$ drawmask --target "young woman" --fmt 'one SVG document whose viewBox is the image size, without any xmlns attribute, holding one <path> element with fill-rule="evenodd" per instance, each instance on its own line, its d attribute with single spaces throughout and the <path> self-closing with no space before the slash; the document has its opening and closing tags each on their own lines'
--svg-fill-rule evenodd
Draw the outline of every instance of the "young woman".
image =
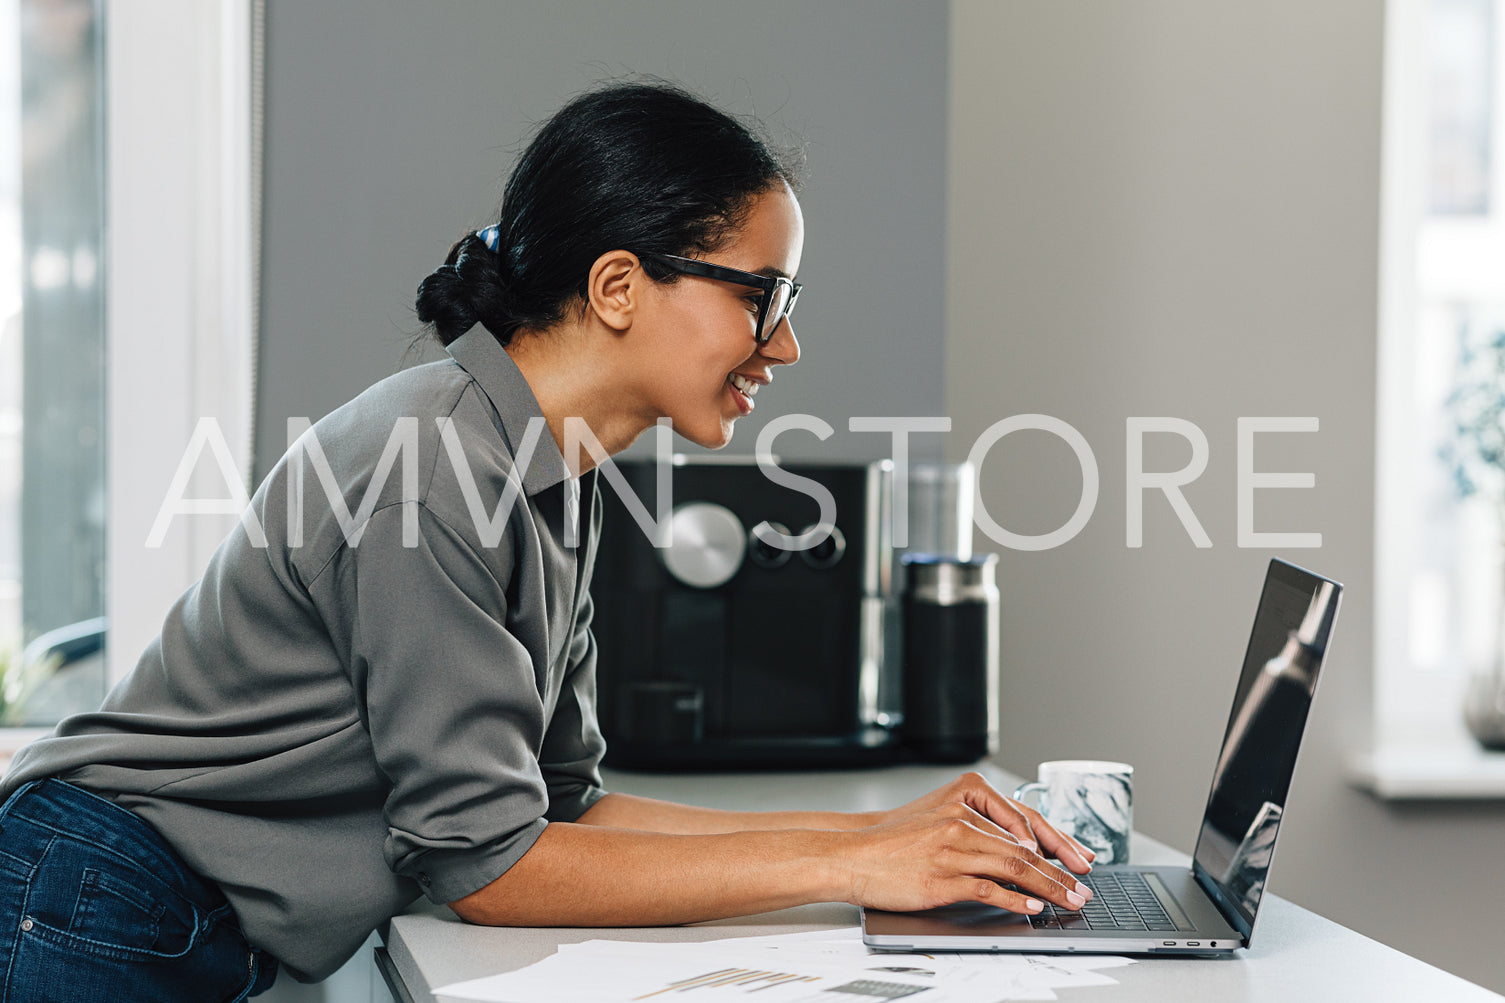
<svg viewBox="0 0 1505 1003">
<path fill-rule="evenodd" d="M 541 128 L 507 182 L 499 222 L 461 240 L 419 290 L 417 307 L 451 357 L 390 376 L 317 423 L 277 464 L 199 582 L 174 605 L 158 637 L 97 712 L 72 717 L 20 754 L 0 787 L 0 959 L 8 1003 L 58 999 L 242 999 L 270 985 L 279 962 L 303 982 L 335 971 L 378 925 L 423 894 L 476 924 L 568 926 L 677 924 L 833 899 L 901 911 L 975 899 L 1018 911 L 1080 906 L 1084 889 L 1046 856 L 1084 874 L 1090 854 L 972 773 L 905 807 L 880 813 L 714 811 L 603 791 L 588 588 L 601 514 L 590 453 L 567 448 L 577 419 L 612 453 L 666 415 L 688 440 L 719 448 L 777 369 L 800 358 L 790 321 L 804 236 L 794 169 L 737 121 L 672 87 L 619 84 L 577 97 Z"/>
</svg>

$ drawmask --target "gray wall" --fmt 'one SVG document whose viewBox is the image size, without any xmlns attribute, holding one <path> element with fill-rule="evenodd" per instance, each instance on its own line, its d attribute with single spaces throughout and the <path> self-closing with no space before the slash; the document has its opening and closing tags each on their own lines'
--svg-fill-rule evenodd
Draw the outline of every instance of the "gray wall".
<svg viewBox="0 0 1505 1003">
<path fill-rule="evenodd" d="M 1371 698 L 1378 230 L 1383 5 L 1364 0 L 1248 4 L 1169 0 L 995 4 L 961 0 L 953 7 L 946 397 L 960 456 L 981 429 L 1010 414 L 1040 412 L 1068 421 L 1090 441 L 1101 469 L 1101 498 L 1089 526 L 1068 545 L 1040 553 L 1004 552 L 1001 563 L 1005 665 L 1002 764 L 1023 773 L 1049 757 L 1120 757 L 1136 764 L 1136 822 L 1148 833 L 1190 850 L 1265 563 L 1277 552 L 1347 583 L 1336 641 L 1316 703 L 1273 878 L 1274 891 L 1463 976 L 1505 991 L 1493 900 L 1505 893 L 1505 872 L 1494 863 L 1505 840 L 1505 806 L 1388 807 L 1344 785 L 1344 758 L 1367 738 Z M 1163 415 L 1193 420 L 1209 438 L 1210 465 L 1185 494 L 1215 545 L 1197 550 L 1162 497 L 1146 495 L 1143 548 L 1125 546 L 1125 418 Z M 1081 479 L 1068 448 L 1041 432 L 1008 437 L 991 454 L 982 478 L 990 513 L 1014 532 L 1047 533 L 1075 508 Z M 1255 451 L 1257 470 L 1315 472 L 1314 489 L 1257 492 L 1256 530 L 1322 532 L 1320 550 L 1239 549 L 1236 525 L 1236 418 L 1265 415 L 1318 416 L 1319 433 L 1261 436 Z M 1179 470 L 1191 455 L 1187 445 L 1163 435 L 1147 452 L 1146 469 Z"/>
<path fill-rule="evenodd" d="M 414 288 L 463 230 L 486 222 L 527 129 L 597 78 L 630 72 L 663 74 L 810 140 L 805 292 L 796 320 L 806 358 L 778 380 L 758 417 L 798 410 L 823 415 L 841 430 L 850 414 L 953 415 L 952 452 L 962 452 L 980 430 L 1011 413 L 1042 412 L 1069 421 L 1090 440 L 1102 470 L 1102 496 L 1088 529 L 1057 551 L 1003 554 L 1007 672 L 1002 763 L 1023 773 L 1043 758 L 1083 755 L 1123 757 L 1139 765 L 1137 819 L 1146 831 L 1188 850 L 1261 572 L 1271 552 L 1236 547 L 1234 422 L 1239 415 L 1318 415 L 1319 434 L 1261 437 L 1258 469 L 1316 472 L 1314 490 L 1260 492 L 1257 529 L 1323 532 L 1322 549 L 1288 553 L 1349 585 L 1283 839 L 1275 891 L 1462 975 L 1505 990 L 1505 960 L 1483 936 L 1505 878 L 1492 864 L 1505 833 L 1501 806 L 1385 807 L 1343 785 L 1343 756 L 1367 736 L 1372 625 L 1373 441 L 1381 6 L 1364 0 L 1263 5 L 1136 0 L 1135 4 L 932 2 L 710 3 L 275 3 L 269 5 L 265 293 L 257 467 L 259 478 L 282 452 L 287 415 L 320 416 L 404 364 Z M 1212 461 L 1186 494 L 1216 545 L 1195 550 L 1162 499 L 1146 498 L 1144 548 L 1124 547 L 1124 419 L 1153 414 L 1189 418 L 1208 434 Z M 1017 435 L 995 448 L 983 477 L 991 512 L 1016 532 L 1046 532 L 1074 507 L 1079 478 L 1065 449 L 1042 435 Z M 883 440 L 839 431 L 827 444 L 780 440 L 786 455 L 881 456 Z M 1147 467 L 1172 470 L 1186 462 L 1185 446 L 1151 442 Z M 731 450 L 749 452 L 757 424 L 745 425 Z"/>
<path fill-rule="evenodd" d="M 748 453 L 766 416 L 797 410 L 824 417 L 840 430 L 824 444 L 801 432 L 778 439 L 781 456 L 887 456 L 886 438 L 845 432 L 849 414 L 941 414 L 944 209 L 948 10 L 945 0 L 838 0 L 708 4 L 697 0 L 440 2 L 326 0 L 313 4 L 273 1 L 268 10 L 264 303 L 256 466 L 258 482 L 285 449 L 288 416 L 319 417 L 404 365 L 409 336 L 419 329 L 411 306 L 416 288 L 459 236 L 494 219 L 502 183 L 531 131 L 569 98 L 602 78 L 634 73 L 658 75 L 690 87 L 730 111 L 764 118 L 776 139 L 808 141 L 807 238 L 800 279 L 807 284 L 795 321 L 805 357 L 764 393 L 759 413 L 740 423 L 730 452 Z"/>
</svg>

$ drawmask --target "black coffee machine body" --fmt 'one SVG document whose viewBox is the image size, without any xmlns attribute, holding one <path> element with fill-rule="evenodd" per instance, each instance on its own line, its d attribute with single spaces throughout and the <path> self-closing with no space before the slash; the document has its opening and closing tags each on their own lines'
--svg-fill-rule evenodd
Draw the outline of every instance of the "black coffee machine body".
<svg viewBox="0 0 1505 1003">
<path fill-rule="evenodd" d="M 781 463 L 771 476 L 749 458 L 676 458 L 672 470 L 672 545 L 659 549 L 606 479 L 602 478 L 603 530 L 592 587 L 598 655 L 598 707 L 610 766 L 669 770 L 870 765 L 909 758 L 899 739 L 902 699 L 900 609 L 890 517 L 892 464 Z M 804 551 L 770 545 L 769 530 L 791 538 L 816 528 L 822 516 L 814 485 L 828 491 L 835 509 L 831 532 Z M 658 512 L 654 462 L 616 463 L 646 513 Z"/>
</svg>

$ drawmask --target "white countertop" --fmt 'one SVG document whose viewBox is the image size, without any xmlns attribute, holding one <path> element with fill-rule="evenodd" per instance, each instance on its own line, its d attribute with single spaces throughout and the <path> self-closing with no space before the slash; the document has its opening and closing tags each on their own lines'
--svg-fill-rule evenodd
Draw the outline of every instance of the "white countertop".
<svg viewBox="0 0 1505 1003">
<path fill-rule="evenodd" d="M 1119 986 L 1056 990 L 1062 999 L 1227 1001 L 1376 1000 L 1497 1000 L 1504 998 L 1392 949 L 1273 895 L 1264 900 L 1249 949 L 1229 958 L 1149 958 L 1111 973 Z M 414 1003 L 434 1003 L 433 987 L 521 968 L 553 954 L 558 944 L 597 939 L 640 941 L 712 940 L 857 925 L 858 909 L 846 904 L 821 904 L 687 926 L 625 929 L 491 928 L 463 924 L 450 910 L 421 901 L 409 912 L 393 919 L 385 940 L 391 960 Z M 607 771 L 607 789 L 721 808 L 871 810 L 903 804 L 944 783 L 962 770 L 949 767 L 905 766 L 865 770 L 795 773 L 648 774 Z M 1187 855 L 1136 833 L 1131 852 L 1133 863 L 1190 864 Z M 1007 794 L 1018 781 L 1013 776 L 986 764 L 979 769 Z"/>
</svg>

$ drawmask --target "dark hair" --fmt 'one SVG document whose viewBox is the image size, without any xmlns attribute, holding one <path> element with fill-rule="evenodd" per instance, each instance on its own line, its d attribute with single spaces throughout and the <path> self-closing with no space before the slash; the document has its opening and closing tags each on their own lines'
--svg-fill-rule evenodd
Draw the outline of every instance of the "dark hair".
<svg viewBox="0 0 1505 1003">
<path fill-rule="evenodd" d="M 479 321 L 504 345 L 520 327 L 545 328 L 563 319 L 572 304 L 584 308 L 589 269 L 601 254 L 620 247 L 640 255 L 662 253 L 685 255 L 716 250 L 742 224 L 754 198 L 784 182 L 797 191 L 801 166 L 798 152 L 776 151 L 750 128 L 676 86 L 656 83 L 615 84 L 575 97 L 543 125 L 515 167 L 504 189 L 496 252 L 472 232 L 453 245 L 443 265 L 420 283 L 416 304 L 418 316 L 446 346 Z M 645 258 L 644 270 L 657 281 L 674 281 L 676 274 Z"/>
</svg>

